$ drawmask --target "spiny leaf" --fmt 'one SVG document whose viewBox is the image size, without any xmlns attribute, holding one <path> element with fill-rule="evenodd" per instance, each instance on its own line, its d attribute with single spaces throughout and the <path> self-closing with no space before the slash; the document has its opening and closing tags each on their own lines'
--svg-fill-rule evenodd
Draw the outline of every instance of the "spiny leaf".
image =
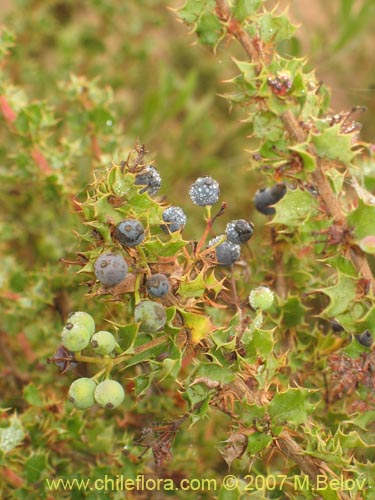
<svg viewBox="0 0 375 500">
<path fill-rule="evenodd" d="M 288 424 L 293 423 L 298 425 L 303 423 L 306 421 L 308 414 L 312 412 L 314 406 L 307 401 L 311 392 L 307 389 L 297 389 L 289 388 L 286 392 L 278 393 L 276 394 L 269 405 L 269 412 L 275 423 L 282 423 L 287 422 Z"/>
<path fill-rule="evenodd" d="M 288 226 L 298 226 L 309 217 L 314 216 L 317 212 L 317 201 L 306 191 L 297 190 L 288 190 L 286 194 L 275 206 L 276 210 L 276 214 L 273 220 L 274 223 L 284 224 Z"/>
<path fill-rule="evenodd" d="M 324 131 L 317 135 L 312 135 L 312 140 L 315 145 L 318 154 L 323 157 L 333 160 L 338 160 L 345 164 L 349 164 L 355 155 L 352 149 L 352 134 L 342 134 L 340 130 L 340 123 L 331 127 L 326 128 Z"/>
<path fill-rule="evenodd" d="M 327 316 L 325 317 L 333 318 L 345 312 L 349 307 L 352 303 L 356 296 L 356 282 L 352 279 L 340 273 L 339 273 L 337 277 L 337 282 L 334 286 L 326 288 L 320 289 L 321 292 L 327 295 L 330 299 L 330 303 L 328 307 L 322 312 Z"/>
</svg>

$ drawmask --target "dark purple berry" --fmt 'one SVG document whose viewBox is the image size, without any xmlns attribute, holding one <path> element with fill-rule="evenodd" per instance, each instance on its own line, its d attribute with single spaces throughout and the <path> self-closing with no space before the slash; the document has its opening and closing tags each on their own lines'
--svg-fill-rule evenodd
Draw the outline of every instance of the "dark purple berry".
<svg viewBox="0 0 375 500">
<path fill-rule="evenodd" d="M 238 220 L 234 220 L 228 223 L 226 227 L 226 235 L 228 240 L 233 243 L 237 244 L 244 243 L 250 239 L 253 235 L 254 227 L 252 223 L 250 223 L 243 219 Z"/>
<path fill-rule="evenodd" d="M 286 192 L 286 185 L 283 183 L 279 183 L 269 188 L 262 188 L 257 191 L 255 195 L 254 202 L 255 206 L 257 210 L 265 215 L 272 215 L 276 213 L 275 207 L 271 206 L 275 204 L 279 201 L 285 196 Z"/>
<path fill-rule="evenodd" d="M 141 191 L 141 193 L 147 191 L 150 196 L 155 196 L 160 189 L 161 185 L 161 177 L 157 169 L 151 165 L 146 165 L 140 173 L 136 175 L 135 182 L 136 185 L 141 185 L 145 186 Z"/>
<path fill-rule="evenodd" d="M 170 206 L 163 211 L 162 216 L 163 220 L 166 224 L 161 224 L 161 229 L 166 232 L 170 231 L 172 233 L 183 229 L 186 223 L 187 218 L 182 208 L 175 206 Z"/>
<path fill-rule="evenodd" d="M 169 292 L 170 288 L 169 280 L 166 275 L 160 273 L 152 275 L 148 279 L 146 285 L 147 290 L 149 295 L 155 297 L 160 298 L 164 296 Z"/>
<path fill-rule="evenodd" d="M 189 191 L 189 195 L 192 201 L 195 205 L 202 206 L 206 206 L 215 204 L 218 200 L 220 194 L 219 183 L 211 177 L 205 176 L 207 177 L 199 177 L 191 186 Z"/>
<path fill-rule="evenodd" d="M 125 277 L 128 271 L 128 266 L 125 260 L 121 255 L 108 252 L 103 254 L 99 256 L 94 265 L 94 271 L 97 278 L 103 285 L 108 286 L 114 286 L 121 282 Z"/>
<path fill-rule="evenodd" d="M 216 257 L 218 264 L 227 266 L 232 264 L 239 259 L 240 255 L 240 245 L 231 242 L 227 240 L 225 240 L 219 244 L 215 247 Z M 208 243 L 208 247 L 216 245 L 219 241 L 223 240 L 224 236 L 220 235 L 212 239 Z"/>
<path fill-rule="evenodd" d="M 134 219 L 126 219 L 121 222 L 116 226 L 115 233 L 115 237 L 121 244 L 126 246 L 133 247 L 141 243 L 145 236 L 145 232 L 143 227 L 141 223 Z"/>
<path fill-rule="evenodd" d="M 356 340 L 362 345 L 366 347 L 370 347 L 373 345 L 374 341 L 373 337 L 370 332 L 369 330 L 365 330 L 364 332 L 358 335 L 355 335 Z"/>
</svg>

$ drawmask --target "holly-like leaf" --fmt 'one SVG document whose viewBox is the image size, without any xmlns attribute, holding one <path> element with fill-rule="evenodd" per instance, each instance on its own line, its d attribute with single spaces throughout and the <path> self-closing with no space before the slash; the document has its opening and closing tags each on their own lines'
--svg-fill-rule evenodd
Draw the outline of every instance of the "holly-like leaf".
<svg viewBox="0 0 375 500">
<path fill-rule="evenodd" d="M 251 16 L 255 14 L 258 10 L 263 1 L 264 0 L 235 0 L 234 4 L 232 7 L 232 12 L 234 17 L 241 22 L 245 20 L 246 18 Z"/>
<path fill-rule="evenodd" d="M 17 415 L 13 415 L 10 419 L 9 425 L 0 429 L 0 450 L 5 453 L 12 451 L 13 449 L 21 444 L 26 435 L 21 421 L 20 420 Z"/>
<path fill-rule="evenodd" d="M 375 206 L 366 205 L 363 201 L 360 200 L 357 208 L 352 212 L 348 216 L 348 222 L 352 227 L 356 238 L 360 240 L 368 236 L 375 236 Z"/>
<path fill-rule="evenodd" d="M 330 303 L 324 311 L 325 317 L 334 318 L 348 310 L 349 307 L 356 297 L 356 281 L 340 273 L 338 273 L 337 282 L 334 286 L 322 289 L 319 290 L 330 298 Z"/>
<path fill-rule="evenodd" d="M 278 16 L 271 13 L 266 12 L 261 15 L 259 19 L 260 29 L 260 35 L 262 40 L 267 43 L 272 41 L 274 43 L 278 43 L 284 40 L 291 38 L 295 32 L 296 28 L 290 21 L 285 13 Z"/>
<path fill-rule="evenodd" d="M 293 227 L 298 226 L 310 216 L 317 214 L 317 202 L 310 193 L 296 189 L 297 190 L 288 190 L 285 196 L 275 205 L 276 211 L 275 217 L 273 218 L 273 222 Z"/>
<path fill-rule="evenodd" d="M 319 134 L 312 136 L 312 140 L 315 145 L 317 153 L 322 157 L 332 160 L 337 160 L 345 164 L 349 164 L 355 155 L 352 149 L 352 135 L 348 134 L 342 134 L 340 130 L 340 123 L 331 127 L 329 127 Z"/>
<path fill-rule="evenodd" d="M 287 391 L 276 394 L 269 405 L 269 412 L 275 424 L 287 422 L 288 424 L 293 423 L 297 425 L 305 422 L 309 413 L 313 410 L 314 406 L 307 401 L 310 393 L 309 389 L 297 389 L 289 388 Z"/>
<path fill-rule="evenodd" d="M 306 172 L 311 172 L 315 170 L 316 166 L 316 161 L 315 157 L 308 152 L 307 151 L 307 144 L 303 143 L 305 144 L 299 144 L 295 146 L 288 148 L 292 151 L 297 152 L 300 157 L 302 161 L 304 170 Z"/>
<path fill-rule="evenodd" d="M 213 330 L 213 326 L 207 316 L 185 311 L 181 309 L 180 312 L 183 318 L 185 327 L 190 330 L 191 339 L 193 343 L 197 343 L 204 338 Z"/>
<path fill-rule="evenodd" d="M 289 297 L 285 303 L 282 308 L 283 310 L 283 324 L 286 328 L 290 328 L 299 325 L 303 322 L 304 315 L 306 311 L 306 308 L 298 297 Z"/>
<path fill-rule="evenodd" d="M 218 365 L 213 363 L 207 363 L 201 362 L 196 373 L 196 378 L 206 378 L 213 381 L 216 381 L 223 385 L 232 382 L 235 378 L 236 374 L 227 368 Z"/>
<path fill-rule="evenodd" d="M 272 443 L 273 439 L 269 434 L 258 432 L 256 432 L 248 436 L 248 443 L 247 450 L 251 457 L 253 456 L 269 446 Z"/>
</svg>

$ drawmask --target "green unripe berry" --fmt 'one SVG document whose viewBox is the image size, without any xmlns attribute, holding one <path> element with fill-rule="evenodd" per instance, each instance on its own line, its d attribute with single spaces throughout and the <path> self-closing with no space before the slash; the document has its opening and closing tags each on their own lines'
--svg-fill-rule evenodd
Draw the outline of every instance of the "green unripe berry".
<svg viewBox="0 0 375 500">
<path fill-rule="evenodd" d="M 160 304 L 153 301 L 146 300 L 139 303 L 135 308 L 135 321 L 141 323 L 140 327 L 142 331 L 147 332 L 155 332 L 161 329 L 165 325 L 166 321 L 166 313 L 164 307 Z"/>
<path fill-rule="evenodd" d="M 92 336 L 91 341 L 91 345 L 95 352 L 102 355 L 110 354 L 115 348 L 116 342 L 115 338 L 111 332 L 105 331 L 98 331 Z"/>
<path fill-rule="evenodd" d="M 95 403 L 94 396 L 94 392 L 96 388 L 96 384 L 95 381 L 89 378 L 81 378 L 74 381 L 71 385 L 69 389 L 68 396 L 69 401 L 71 401 L 76 408 L 81 409 L 86 409 L 90 407 Z"/>
<path fill-rule="evenodd" d="M 69 314 L 67 322 L 67 326 L 70 323 L 84 326 L 89 331 L 90 335 L 94 334 L 95 330 L 95 323 L 93 317 L 89 314 L 85 312 L 77 311 L 79 312 L 74 312 Z"/>
<path fill-rule="evenodd" d="M 80 351 L 86 347 L 89 343 L 91 335 L 87 328 L 83 325 L 71 323 L 67 323 L 62 332 L 62 345 L 67 349 L 72 352 L 76 352 Z"/>
<path fill-rule="evenodd" d="M 258 309 L 265 310 L 269 309 L 272 305 L 274 300 L 274 294 L 269 288 L 264 286 L 260 286 L 250 292 L 249 299 L 250 304 L 253 309 Z"/>
<path fill-rule="evenodd" d="M 96 402 L 101 406 L 108 409 L 112 409 L 117 407 L 123 402 L 125 395 L 124 389 L 121 384 L 114 380 L 107 379 L 97 385 L 94 395 Z"/>
</svg>

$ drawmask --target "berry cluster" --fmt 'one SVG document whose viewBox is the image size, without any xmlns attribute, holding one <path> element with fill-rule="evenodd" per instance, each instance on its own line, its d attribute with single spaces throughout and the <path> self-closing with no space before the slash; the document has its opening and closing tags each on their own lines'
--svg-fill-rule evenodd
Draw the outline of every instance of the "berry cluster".
<svg viewBox="0 0 375 500">
<path fill-rule="evenodd" d="M 119 347 L 113 334 L 107 331 L 99 331 L 95 332 L 95 322 L 91 315 L 85 312 L 78 311 L 70 314 L 61 334 L 62 341 L 62 345 L 68 352 L 77 353 L 89 347 L 98 355 L 104 358 L 112 357 L 117 348 Z M 83 377 L 76 380 L 71 384 L 68 394 L 68 398 L 77 409 L 86 409 L 97 403 L 101 406 L 110 409 L 117 407 L 122 403 L 125 395 L 124 390 L 120 383 L 114 380 L 106 379 L 98 383 L 96 377 L 90 378 Z"/>
<path fill-rule="evenodd" d="M 241 246 L 250 240 L 254 232 L 254 225 L 244 219 L 229 220 L 222 234 L 208 238 L 215 222 L 224 212 L 227 203 L 223 203 L 216 215 L 211 214 L 212 206 L 220 200 L 220 184 L 210 176 L 199 177 L 190 185 L 189 194 L 192 203 L 205 209 L 206 227 L 199 241 L 192 244 L 183 240 L 181 234 L 187 223 L 186 215 L 180 206 L 165 206 L 152 198 L 161 188 L 161 176 L 153 165 L 142 165 L 138 157 L 132 166 L 127 161 L 114 166 L 107 176 L 103 176 L 101 193 L 107 189 L 108 197 L 113 203 L 108 218 L 104 207 L 100 217 L 104 238 L 96 238 L 87 254 L 89 263 L 84 272 L 93 272 L 99 287 L 94 286 L 95 295 L 112 295 L 116 301 L 122 294 L 130 294 L 127 310 L 128 318 L 132 324 L 138 324 L 135 335 L 139 335 L 140 346 L 152 334 L 161 334 L 171 328 L 183 326 L 184 314 L 174 320 L 175 313 L 168 315 L 168 307 L 173 304 L 183 313 L 186 307 L 187 314 L 193 314 L 195 303 L 202 302 L 199 298 L 195 301 L 190 297 L 189 282 L 193 282 L 202 268 L 204 279 L 209 278 L 219 285 L 218 292 L 225 289 L 214 275 L 216 266 L 232 266 L 241 256 Z M 69 399 L 76 408 L 85 409 L 96 403 L 105 408 L 115 408 L 124 400 L 124 391 L 121 384 L 109 378 L 113 367 L 126 360 L 127 350 L 123 352 L 112 333 L 102 330 L 96 331 L 93 318 L 85 312 L 77 312 L 70 315 L 62 333 L 62 349 L 66 349 L 70 362 L 91 362 L 101 369 L 91 378 L 81 378 L 73 382 L 69 390 Z M 263 213 L 270 213 L 274 210 L 273 205 L 286 193 L 285 185 L 281 184 L 259 191 L 256 196 L 256 205 L 263 208 Z M 273 294 L 268 288 L 262 287 L 251 292 L 249 302 L 253 309 L 265 310 L 273 304 Z M 88 210 L 86 218 L 90 224 L 100 216 Z M 93 357 L 80 353 L 89 348 Z M 163 261 L 163 252 L 167 250 L 168 259 Z M 180 283 L 187 285 L 187 295 Z M 97 202 L 94 196 L 92 203 Z"/>
</svg>

